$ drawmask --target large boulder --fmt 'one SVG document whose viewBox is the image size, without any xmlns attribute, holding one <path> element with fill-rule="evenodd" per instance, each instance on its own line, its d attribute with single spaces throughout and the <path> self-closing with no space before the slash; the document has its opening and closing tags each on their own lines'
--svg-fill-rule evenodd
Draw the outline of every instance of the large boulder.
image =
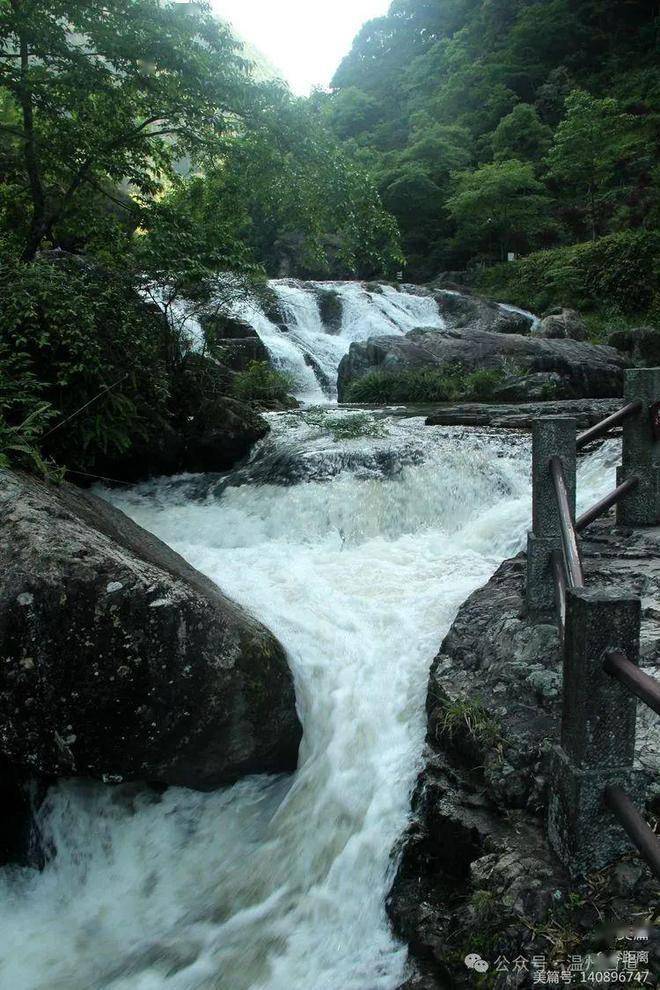
<svg viewBox="0 0 660 990">
<path fill-rule="evenodd" d="M 502 392 L 494 395 L 510 401 L 543 398 L 607 398 L 621 395 L 623 372 L 628 365 L 627 360 L 613 348 L 569 340 L 554 340 L 485 331 L 471 327 L 460 330 L 416 329 L 404 336 L 385 336 L 354 343 L 340 364 L 338 383 L 340 400 L 346 399 L 350 384 L 375 371 L 393 373 L 451 365 L 458 365 L 470 372 L 480 369 L 499 370 L 503 375 Z M 525 381 L 531 375 L 532 394 L 526 394 Z M 515 388 L 507 395 L 506 385 L 515 381 Z M 539 396 L 540 385 L 547 386 L 545 394 Z M 539 383 L 538 375 L 545 376 Z"/>
<path fill-rule="evenodd" d="M 316 296 L 321 320 L 326 331 L 331 334 L 336 335 L 341 332 L 343 317 L 343 304 L 341 296 L 336 290 L 329 287 L 316 286 L 314 291 Z"/>
<path fill-rule="evenodd" d="M 284 649 L 265 628 L 169 548 L 104 501 L 65 484 L 55 486 L 25 475 L 0 471 L 0 756 L 15 766 L 49 776 L 81 776 L 111 781 L 142 780 L 209 790 L 248 774 L 292 771 L 296 766 L 301 730 L 296 711 L 293 682 Z"/>
<path fill-rule="evenodd" d="M 559 309 L 544 317 L 533 329 L 533 334 L 538 337 L 550 339 L 567 339 L 585 342 L 588 338 L 587 326 L 577 311 L 569 309 Z"/>
<path fill-rule="evenodd" d="M 655 367 L 660 366 L 660 329 L 653 326 L 639 326 L 641 327 L 628 328 L 612 332 L 607 339 L 607 343 L 629 356 L 638 366 Z"/>
<path fill-rule="evenodd" d="M 477 296 L 449 290 L 443 290 L 433 293 L 440 312 L 448 326 L 455 329 L 460 329 L 468 327 L 499 333 L 528 335 L 534 326 L 534 318 L 515 308 L 492 302 Z"/>
<path fill-rule="evenodd" d="M 268 351 L 255 329 L 242 319 L 222 313 L 214 313 L 203 316 L 200 320 L 204 329 L 206 338 L 210 345 L 209 351 L 213 359 L 225 368 L 233 372 L 245 371 L 253 361 L 269 361 Z"/>
</svg>

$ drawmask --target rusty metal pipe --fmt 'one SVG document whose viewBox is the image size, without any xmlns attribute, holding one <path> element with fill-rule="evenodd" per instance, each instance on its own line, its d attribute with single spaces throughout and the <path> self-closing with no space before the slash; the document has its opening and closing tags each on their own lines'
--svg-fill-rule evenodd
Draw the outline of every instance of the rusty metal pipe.
<svg viewBox="0 0 660 990">
<path fill-rule="evenodd" d="M 637 697 L 653 710 L 660 715 L 660 681 L 641 670 L 620 651 L 607 652 L 603 665 L 604 670 L 611 676 L 616 679 L 625 686 Z"/>
<path fill-rule="evenodd" d="M 555 582 L 555 596 L 557 620 L 560 640 L 560 644 L 563 650 L 565 637 L 566 615 L 566 578 L 562 556 L 558 551 L 554 551 L 552 555 L 552 566 Z"/>
<path fill-rule="evenodd" d="M 630 416 L 639 412 L 644 408 L 641 399 L 628 404 L 613 414 L 598 423 L 578 436 L 576 439 L 576 449 L 580 450 L 589 443 L 604 436 L 612 429 L 617 426 Z"/>
<path fill-rule="evenodd" d="M 604 800 L 606 805 L 613 813 L 655 875 L 660 879 L 660 839 L 650 828 L 625 792 L 619 786 L 607 786 L 604 792 Z"/>
<path fill-rule="evenodd" d="M 625 481 L 578 518 L 575 524 L 575 529 L 578 533 L 591 524 L 595 519 L 604 514 L 622 498 L 626 494 L 633 489 L 639 484 L 639 479 L 636 475 Z"/>
<path fill-rule="evenodd" d="M 550 468 L 557 500 L 562 541 L 562 551 L 568 587 L 575 588 L 584 587 L 584 577 L 570 505 L 561 459 L 553 456 L 550 461 Z"/>
</svg>

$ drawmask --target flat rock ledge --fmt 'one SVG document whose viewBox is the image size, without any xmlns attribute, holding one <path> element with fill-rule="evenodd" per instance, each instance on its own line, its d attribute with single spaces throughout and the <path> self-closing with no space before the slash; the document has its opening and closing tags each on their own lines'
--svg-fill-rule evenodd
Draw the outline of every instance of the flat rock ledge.
<svg viewBox="0 0 660 990">
<path fill-rule="evenodd" d="M 294 771 L 302 729 L 297 716 L 293 680 L 284 650 L 270 632 L 173 551 L 106 502 L 67 484 L 52 485 L 21 473 L 0 470 L 0 760 L 35 776 L 96 778 L 111 783 L 132 780 L 210 790 L 249 774 Z"/>
<path fill-rule="evenodd" d="M 530 430 L 535 419 L 549 415 L 561 415 L 575 418 L 579 430 L 587 429 L 621 408 L 621 399 L 578 399 L 510 404 L 490 403 L 478 403 L 448 404 L 438 407 L 427 417 L 426 425 L 437 426 L 467 426 L 504 428 L 520 430 Z"/>
<path fill-rule="evenodd" d="M 432 666 L 427 699 L 427 742 L 425 762 L 414 793 L 412 822 L 398 850 L 399 866 L 387 906 L 396 933 L 409 943 L 412 972 L 404 990 L 475 987 L 475 974 L 464 965 L 466 955 L 476 952 L 491 963 L 487 986 L 500 988 L 532 986 L 530 972 L 495 972 L 495 959 L 545 956 L 549 970 L 571 955 L 612 951 L 616 936 L 604 923 L 639 927 L 649 922 L 658 905 L 660 892 L 649 871 L 633 852 L 611 867 L 579 880 L 569 878 L 546 844 L 544 824 L 549 753 L 559 737 L 561 698 L 561 663 L 556 625 L 531 623 L 524 609 L 525 556 L 504 562 L 492 579 L 464 603 Z M 588 584 L 630 589 L 643 596 L 642 667 L 657 676 L 660 671 L 660 531 L 619 531 L 608 520 L 593 525 L 582 543 Z M 657 773 L 660 766 L 660 729 L 653 713 L 639 705 L 637 763 Z M 660 939 L 642 945 L 660 964 Z M 659 816 L 660 793 L 650 793 L 648 811 Z"/>
</svg>

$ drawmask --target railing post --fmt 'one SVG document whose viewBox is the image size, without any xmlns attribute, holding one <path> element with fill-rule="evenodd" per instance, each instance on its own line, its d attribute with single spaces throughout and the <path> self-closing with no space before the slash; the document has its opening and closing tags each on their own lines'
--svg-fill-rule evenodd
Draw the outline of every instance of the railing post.
<svg viewBox="0 0 660 990">
<path fill-rule="evenodd" d="M 638 598 L 605 590 L 580 588 L 567 591 L 567 602 L 563 682 L 563 709 L 560 745 L 553 754 L 549 784 L 548 833 L 551 846 L 573 875 L 601 868 L 630 848 L 629 840 L 604 803 L 605 786 L 619 786 L 629 793 L 643 797 L 645 777 L 633 769 L 635 748 L 636 698 L 604 671 L 603 662 L 608 651 L 617 649 L 638 665 L 641 606 Z"/>
<path fill-rule="evenodd" d="M 626 402 L 641 401 L 643 406 L 640 412 L 627 418 L 623 426 L 622 466 L 617 470 L 618 485 L 635 476 L 639 477 L 639 483 L 620 500 L 617 507 L 617 524 L 627 526 L 652 526 L 660 522 L 660 445 L 652 427 L 651 416 L 651 407 L 660 400 L 660 368 L 630 370 L 625 373 L 624 395 Z"/>
<path fill-rule="evenodd" d="M 555 603 L 555 585 L 552 567 L 552 553 L 561 550 L 561 533 L 560 516 L 550 466 L 551 459 L 556 456 L 561 459 L 573 519 L 575 515 L 576 468 L 576 420 L 570 417 L 548 416 L 533 421 L 532 481 L 533 497 L 533 530 L 528 534 L 526 600 L 529 611 L 533 613 L 552 611 Z"/>
</svg>

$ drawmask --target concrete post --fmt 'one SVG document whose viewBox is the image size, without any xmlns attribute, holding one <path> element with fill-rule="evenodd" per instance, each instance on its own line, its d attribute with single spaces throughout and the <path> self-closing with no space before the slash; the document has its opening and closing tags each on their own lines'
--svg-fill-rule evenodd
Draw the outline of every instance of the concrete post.
<svg viewBox="0 0 660 990">
<path fill-rule="evenodd" d="M 603 790 L 609 784 L 619 785 L 631 795 L 643 795 L 645 779 L 633 770 L 637 701 L 627 690 L 603 670 L 603 660 L 607 650 L 619 650 L 635 663 L 639 663 L 640 600 L 630 595 L 595 589 L 568 590 L 563 684 L 564 688 L 561 744 L 553 755 L 549 787 L 548 832 L 551 846 L 574 875 L 601 868 L 631 848 L 629 840 L 612 815 L 604 811 Z"/>
<path fill-rule="evenodd" d="M 557 416 L 548 416 L 533 421 L 532 483 L 533 495 L 533 531 L 528 534 L 526 599 L 529 612 L 536 613 L 553 611 L 555 600 L 555 589 L 551 563 L 552 553 L 561 549 L 561 533 L 558 508 L 550 468 L 551 457 L 557 456 L 561 459 L 573 516 L 575 515 L 576 467 L 576 420 L 569 417 Z"/>
<path fill-rule="evenodd" d="M 639 477 L 639 484 L 619 501 L 617 508 L 617 524 L 625 526 L 652 526 L 660 522 L 660 444 L 654 434 L 651 423 L 651 406 L 660 400 L 660 368 L 630 370 L 625 373 L 624 395 L 626 403 L 640 400 L 643 405 L 641 412 L 624 421 L 622 463 L 617 473 L 618 485 L 633 476 Z"/>
</svg>

